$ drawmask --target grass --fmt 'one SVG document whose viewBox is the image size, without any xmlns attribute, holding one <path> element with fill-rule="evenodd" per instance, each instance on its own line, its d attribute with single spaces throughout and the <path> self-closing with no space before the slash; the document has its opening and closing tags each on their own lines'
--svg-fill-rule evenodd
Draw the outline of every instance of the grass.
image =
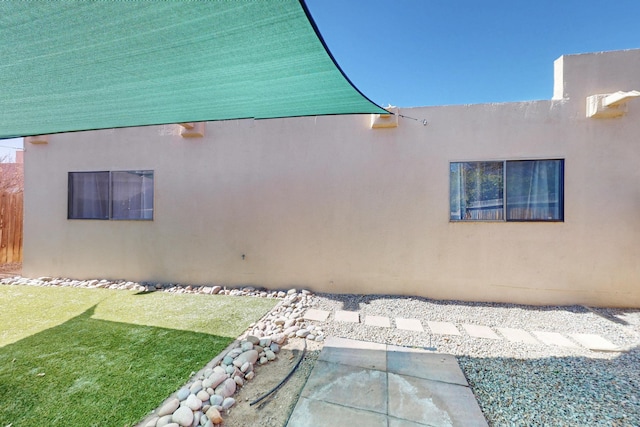
<svg viewBox="0 0 640 427">
<path fill-rule="evenodd" d="M 276 300 L 270 299 L 157 293 L 143 294 L 121 291 L 19 286 L 0 286 L 0 412 L 0 425 L 16 427 L 37 425 L 60 426 L 128 426 L 136 423 L 188 380 L 191 372 L 199 370 L 255 321 L 275 305 Z"/>
</svg>

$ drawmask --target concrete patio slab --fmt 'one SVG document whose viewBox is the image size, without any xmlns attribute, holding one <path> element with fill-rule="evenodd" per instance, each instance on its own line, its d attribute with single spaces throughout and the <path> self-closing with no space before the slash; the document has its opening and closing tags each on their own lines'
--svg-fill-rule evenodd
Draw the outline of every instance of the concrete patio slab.
<svg viewBox="0 0 640 427">
<path fill-rule="evenodd" d="M 490 327 L 486 326 L 467 324 L 463 324 L 462 326 L 471 337 L 478 338 L 490 339 L 499 340 L 502 338 L 496 334 Z"/>
<path fill-rule="evenodd" d="M 468 386 L 466 379 L 454 356 L 446 354 L 436 353 L 423 350 L 418 350 L 406 351 L 402 347 L 388 346 L 387 359 L 387 372 L 403 375 L 460 385 L 464 386 Z"/>
<path fill-rule="evenodd" d="M 324 322 L 327 320 L 330 313 L 329 311 L 314 309 L 309 308 L 305 313 L 303 317 L 304 319 L 309 320 L 315 321 Z"/>
<path fill-rule="evenodd" d="M 367 426 L 415 427 L 422 426 L 488 426 L 471 390 L 467 385 L 455 357 L 419 349 L 364 342 L 346 339 L 328 338 L 288 422 L 287 427 L 326 426 L 342 426 L 346 427 Z M 369 360 L 384 361 L 378 370 L 357 365 L 344 364 L 346 355 L 347 362 Z"/>
<path fill-rule="evenodd" d="M 424 330 L 421 322 L 417 319 L 409 318 L 411 319 L 403 318 L 395 318 L 395 323 L 397 328 L 400 329 L 418 332 L 423 332 Z"/>
<path fill-rule="evenodd" d="M 620 348 L 611 342 L 600 336 L 595 334 L 586 334 L 570 334 L 570 336 L 583 346 L 588 349 L 595 351 L 611 351 L 613 352 L 620 351 Z"/>
<path fill-rule="evenodd" d="M 488 425 L 482 413 L 470 388 L 463 386 L 390 373 L 389 374 L 389 416 L 432 426 L 480 426 L 484 427 Z"/>
<path fill-rule="evenodd" d="M 350 349 L 373 350 L 382 351 L 382 352 L 386 351 L 387 347 L 385 344 L 376 343 L 372 342 L 355 340 L 351 339 L 336 337 L 330 337 L 326 339 L 324 344 L 323 349 L 327 348 Z"/>
<path fill-rule="evenodd" d="M 382 414 L 356 409 L 349 407 L 301 397 L 298 401 L 288 422 L 286 427 L 354 427 L 358 426 L 387 427 L 387 417 Z"/>
<path fill-rule="evenodd" d="M 552 345 L 573 348 L 578 348 L 578 346 L 572 342 L 559 333 L 554 332 L 536 331 L 532 331 L 532 334 L 546 345 Z"/>
<path fill-rule="evenodd" d="M 325 342 L 324 347 L 319 356 L 319 360 L 370 369 L 384 370 L 386 367 L 386 345 L 382 344 L 359 341 L 333 337 L 329 337 Z"/>
<path fill-rule="evenodd" d="M 344 322 L 359 323 L 360 321 L 358 312 L 347 311 L 343 310 L 336 310 L 334 314 L 334 319 L 335 321 Z"/>
<path fill-rule="evenodd" d="M 521 329 L 511 328 L 502 328 L 498 327 L 497 329 L 508 341 L 515 342 L 530 344 L 538 344 L 539 342 L 530 334 L 526 331 Z"/>
<path fill-rule="evenodd" d="M 382 316 L 366 316 L 364 322 L 366 325 L 380 327 L 387 327 L 387 328 L 391 327 L 390 320 L 388 317 Z"/>
<path fill-rule="evenodd" d="M 399 419 L 389 416 L 388 419 L 388 427 L 424 427 L 425 425 L 426 424 L 412 422 L 407 420 Z"/>
<path fill-rule="evenodd" d="M 434 334 L 445 335 L 461 335 L 461 334 L 453 323 L 448 322 L 444 322 L 428 321 L 427 324 L 429 328 Z"/>
<path fill-rule="evenodd" d="M 385 414 L 387 413 L 387 377 L 384 371 L 358 367 L 318 360 L 300 396 L 311 399 L 341 405 L 349 401 L 349 407 Z M 353 385 L 357 385 L 357 392 L 355 392 Z"/>
</svg>

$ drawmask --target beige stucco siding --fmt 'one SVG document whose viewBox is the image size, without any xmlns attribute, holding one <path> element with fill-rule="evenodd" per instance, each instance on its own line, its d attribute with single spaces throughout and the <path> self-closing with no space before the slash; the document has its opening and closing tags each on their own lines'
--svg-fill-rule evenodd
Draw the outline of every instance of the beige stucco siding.
<svg viewBox="0 0 640 427">
<path fill-rule="evenodd" d="M 584 98 L 547 101 L 401 109 L 402 115 L 428 120 L 429 125 L 403 118 L 396 129 L 370 129 L 370 116 L 332 116 L 255 121 L 245 120 L 207 123 L 204 138 L 182 139 L 173 125 L 51 135 L 48 144 L 26 146 L 24 275 L 33 276 L 107 277 L 146 281 L 235 285 L 251 284 L 276 288 L 302 286 L 319 291 L 421 295 L 434 298 L 543 304 L 575 304 L 640 306 L 640 167 L 640 100 L 631 101 L 628 113 L 620 119 L 596 120 L 584 117 Z M 551 223 L 449 222 L 449 162 L 512 159 L 565 159 L 565 221 Z M 155 175 L 154 221 L 67 220 L 67 174 L 71 171 L 128 170 L 152 169 Z M 640 90 L 640 78 L 631 76 L 627 82 Z"/>
</svg>

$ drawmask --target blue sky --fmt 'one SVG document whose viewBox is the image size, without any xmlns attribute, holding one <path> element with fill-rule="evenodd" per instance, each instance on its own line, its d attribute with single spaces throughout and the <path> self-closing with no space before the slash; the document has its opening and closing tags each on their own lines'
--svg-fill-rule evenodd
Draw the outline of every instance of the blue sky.
<svg viewBox="0 0 640 427">
<path fill-rule="evenodd" d="M 22 138 L 13 138 L 15 139 L 0 140 L 0 161 L 5 160 L 11 162 L 15 161 L 15 152 L 16 148 L 22 149 L 23 145 L 23 141 Z"/>
<path fill-rule="evenodd" d="M 561 55 L 623 49 L 640 48 L 640 0 L 337 0 L 305 0 L 328 46 L 344 72 L 365 95 L 380 105 L 390 104 L 403 107 L 435 105 L 466 104 L 551 99 L 553 87 L 553 61 Z M 15 151 L 4 147 L 21 147 L 22 139 L 0 141 L 0 157 Z"/>
<path fill-rule="evenodd" d="M 551 99 L 553 89 L 553 61 L 561 55 L 623 49 L 640 48 L 640 0 L 437 0 L 306 0 L 307 5 L 326 43 L 344 72 L 363 93 L 378 104 L 390 104 L 403 107 L 434 105 L 465 104 Z"/>
</svg>

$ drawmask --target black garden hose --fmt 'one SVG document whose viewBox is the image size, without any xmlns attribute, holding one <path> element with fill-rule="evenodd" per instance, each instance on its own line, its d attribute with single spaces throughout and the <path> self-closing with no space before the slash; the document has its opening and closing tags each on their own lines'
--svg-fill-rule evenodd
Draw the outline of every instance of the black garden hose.
<svg viewBox="0 0 640 427">
<path fill-rule="evenodd" d="M 304 341 L 304 347 L 302 353 L 300 357 L 294 366 L 284 379 L 283 379 L 273 388 L 263 395 L 257 399 L 250 403 L 250 407 L 258 403 L 279 389 L 292 375 L 295 372 L 305 355 L 307 346 L 306 343 L 306 338 Z"/>
</svg>

